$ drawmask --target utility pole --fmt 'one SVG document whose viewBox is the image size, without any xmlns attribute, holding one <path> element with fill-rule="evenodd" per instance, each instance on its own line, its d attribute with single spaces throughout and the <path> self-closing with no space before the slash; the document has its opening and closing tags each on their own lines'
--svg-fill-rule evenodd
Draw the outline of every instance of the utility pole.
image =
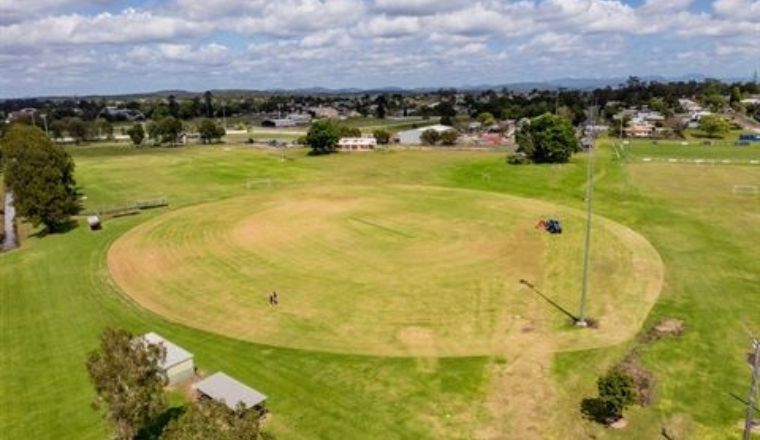
<svg viewBox="0 0 760 440">
<path fill-rule="evenodd" d="M 590 259 L 590 248 L 592 213 L 593 179 L 594 167 L 595 131 L 592 129 L 590 134 L 591 140 L 588 153 L 587 176 L 586 201 L 586 225 L 584 249 L 584 256 L 582 282 L 579 312 L 576 325 L 580 327 L 586 327 L 588 324 L 586 318 L 586 305 L 588 286 L 589 267 Z M 589 109 L 589 121 L 593 121 L 593 125 L 596 126 L 595 110 L 593 107 Z"/>
<path fill-rule="evenodd" d="M 755 414 L 757 410 L 756 403 L 758 392 L 758 383 L 760 380 L 760 339 L 757 338 L 753 338 L 752 365 L 752 370 L 746 416 L 745 419 L 745 426 L 743 436 L 743 440 L 751 440 L 753 430 L 754 426 Z"/>
</svg>

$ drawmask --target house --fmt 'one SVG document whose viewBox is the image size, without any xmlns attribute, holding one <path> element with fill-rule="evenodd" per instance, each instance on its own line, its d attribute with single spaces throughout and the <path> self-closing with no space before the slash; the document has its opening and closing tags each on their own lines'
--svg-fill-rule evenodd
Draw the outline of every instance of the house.
<svg viewBox="0 0 760 440">
<path fill-rule="evenodd" d="M 168 381 L 169 385 L 184 381 L 192 377 L 195 372 L 193 354 L 153 332 L 150 332 L 141 337 L 147 344 L 154 345 L 159 345 L 165 348 L 166 354 L 165 359 L 161 362 L 160 367 Z"/>
<path fill-rule="evenodd" d="M 339 139 L 337 146 L 337 151 L 370 151 L 374 150 L 377 146 L 377 140 L 373 137 L 344 137 Z"/>
<path fill-rule="evenodd" d="M 297 121 L 287 118 L 270 118 L 262 121 L 261 125 L 264 127 L 293 127 L 297 125 Z"/>
<path fill-rule="evenodd" d="M 651 137 L 655 132 L 655 125 L 647 121 L 641 121 L 637 122 L 631 121 L 624 131 L 628 137 L 634 137 L 638 138 L 647 137 Z"/>
<path fill-rule="evenodd" d="M 339 114 L 338 110 L 332 107 L 318 106 L 320 107 L 313 107 L 309 109 L 309 112 L 313 113 L 315 117 L 322 118 L 338 118 Z"/>
<path fill-rule="evenodd" d="M 439 134 L 449 130 L 454 129 L 452 127 L 438 124 L 404 131 L 397 133 L 396 137 L 399 143 L 404 144 L 422 144 L 421 136 L 424 131 L 428 130 L 436 130 Z"/>
<path fill-rule="evenodd" d="M 201 398 L 208 398 L 223 403 L 229 408 L 233 410 L 241 403 L 246 409 L 255 408 L 265 412 L 264 403 L 267 397 L 263 394 L 231 377 L 222 372 L 218 372 L 192 385 Z"/>
</svg>

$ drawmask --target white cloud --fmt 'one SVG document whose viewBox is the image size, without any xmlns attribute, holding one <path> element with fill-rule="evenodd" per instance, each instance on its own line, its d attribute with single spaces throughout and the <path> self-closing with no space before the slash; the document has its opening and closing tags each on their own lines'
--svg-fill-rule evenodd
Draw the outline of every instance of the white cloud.
<svg viewBox="0 0 760 440">
<path fill-rule="evenodd" d="M 437 13 L 446 12 L 463 8 L 472 2 L 466 0 L 375 0 L 375 9 L 393 15 L 432 15 Z"/>
<path fill-rule="evenodd" d="M 192 22 L 176 17 L 154 15 L 150 12 L 127 9 L 118 14 L 103 13 L 90 17 L 76 14 L 48 17 L 4 26 L 0 26 L 0 46 L 70 45 L 75 44 L 104 44 L 135 43 L 173 39 L 203 34 L 212 30 L 212 26 L 204 23 Z"/>
</svg>

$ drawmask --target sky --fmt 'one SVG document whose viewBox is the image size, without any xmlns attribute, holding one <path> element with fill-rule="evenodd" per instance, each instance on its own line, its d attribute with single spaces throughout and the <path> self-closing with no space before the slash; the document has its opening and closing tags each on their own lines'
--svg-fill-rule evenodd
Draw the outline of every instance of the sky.
<svg viewBox="0 0 760 440">
<path fill-rule="evenodd" d="M 204 0 L 0 0 L 0 98 L 48 95 L 112 94 L 170 89 L 202 90 L 228 88 L 256 89 L 322 87 L 441 87 L 551 80 L 559 78 L 622 78 L 630 75 L 675 77 L 696 73 L 721 78 L 749 78 L 760 65 L 760 0 Z"/>
</svg>

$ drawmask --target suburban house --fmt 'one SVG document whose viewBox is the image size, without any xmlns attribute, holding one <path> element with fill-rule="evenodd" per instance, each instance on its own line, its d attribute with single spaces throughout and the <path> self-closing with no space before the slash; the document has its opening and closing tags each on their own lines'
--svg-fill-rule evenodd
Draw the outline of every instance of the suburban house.
<svg viewBox="0 0 760 440">
<path fill-rule="evenodd" d="M 222 372 L 218 372 L 192 385 L 201 398 L 208 398 L 223 403 L 229 408 L 234 410 L 241 403 L 246 409 L 255 408 L 261 411 L 262 415 L 266 411 L 264 407 L 264 403 L 267 397 L 261 393 L 231 377 Z"/>
<path fill-rule="evenodd" d="M 287 118 L 270 118 L 262 121 L 261 124 L 264 127 L 293 127 L 298 125 L 298 122 L 295 120 Z"/>
<path fill-rule="evenodd" d="M 421 136 L 424 131 L 429 130 L 436 130 L 439 134 L 449 130 L 453 130 L 453 127 L 438 124 L 399 132 L 396 136 L 398 143 L 405 144 L 422 144 Z"/>
<path fill-rule="evenodd" d="M 160 366 L 170 385 L 186 380 L 192 377 L 195 373 L 194 364 L 194 356 L 183 348 L 165 339 L 154 332 L 150 332 L 141 337 L 147 344 L 163 346 L 166 352 L 166 356 Z"/>
<path fill-rule="evenodd" d="M 625 128 L 625 132 L 628 137 L 635 137 L 639 138 L 644 137 L 652 137 L 655 133 L 656 126 L 650 122 L 646 121 L 639 121 L 637 122 L 631 121 L 627 127 Z"/>
<path fill-rule="evenodd" d="M 339 111 L 332 107 L 318 106 L 320 107 L 313 107 L 308 109 L 309 112 L 313 113 L 315 117 L 322 118 L 337 118 L 339 115 Z"/>
<path fill-rule="evenodd" d="M 370 151 L 374 150 L 377 146 L 377 140 L 373 137 L 344 137 L 339 139 L 337 146 L 337 151 Z"/>
</svg>

